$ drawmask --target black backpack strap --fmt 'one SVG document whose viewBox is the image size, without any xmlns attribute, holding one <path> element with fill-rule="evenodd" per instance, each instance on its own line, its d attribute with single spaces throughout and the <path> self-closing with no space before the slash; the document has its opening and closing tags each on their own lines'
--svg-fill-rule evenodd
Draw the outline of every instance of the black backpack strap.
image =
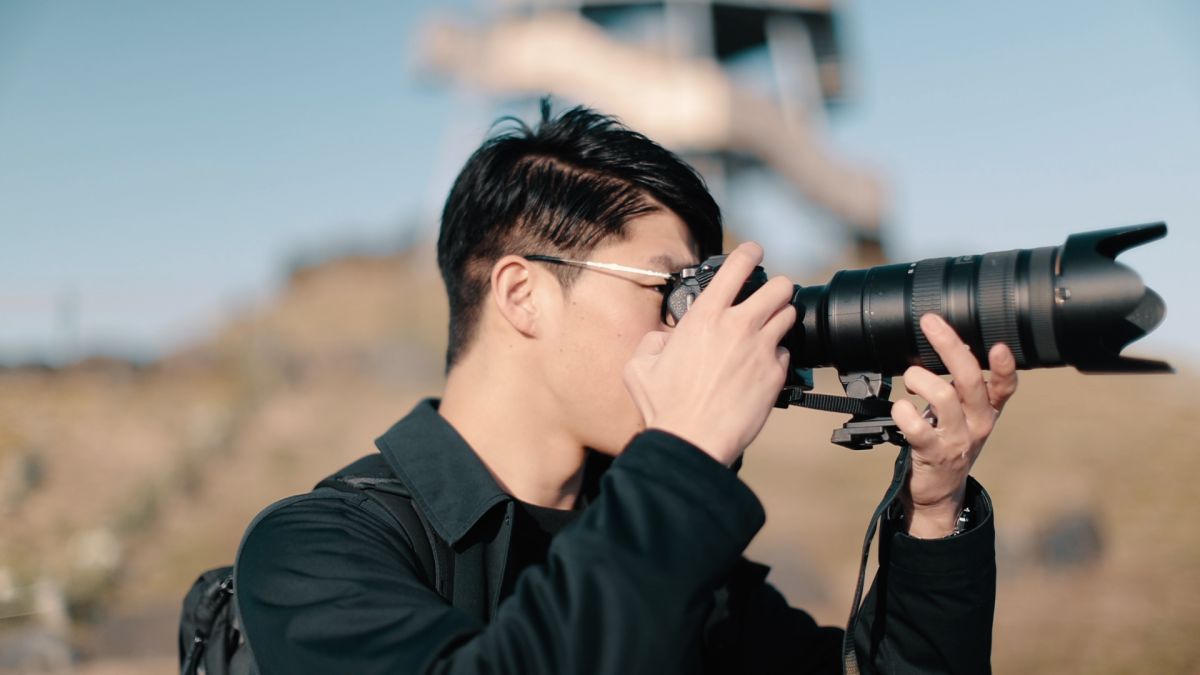
<svg viewBox="0 0 1200 675">
<path fill-rule="evenodd" d="M 452 602 L 453 557 L 449 545 L 440 538 L 415 506 L 409 489 L 397 478 L 381 455 L 376 454 L 364 457 L 318 483 L 313 490 L 328 488 L 344 492 L 361 493 L 383 509 L 394 520 L 409 542 L 416 556 L 427 585 L 448 601 Z"/>
<path fill-rule="evenodd" d="M 429 523 L 414 506 L 411 496 L 398 494 L 389 490 L 372 487 L 362 491 L 389 512 L 400 525 L 410 541 L 426 574 L 427 583 L 447 601 L 452 602 L 453 557 L 449 547 L 433 530 Z"/>
</svg>

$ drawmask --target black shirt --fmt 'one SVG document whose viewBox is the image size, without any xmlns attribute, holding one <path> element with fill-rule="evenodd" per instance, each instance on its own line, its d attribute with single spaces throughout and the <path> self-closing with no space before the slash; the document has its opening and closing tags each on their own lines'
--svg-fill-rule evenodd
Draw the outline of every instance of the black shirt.
<svg viewBox="0 0 1200 675">
<path fill-rule="evenodd" d="M 545 562 L 551 539 L 579 515 L 580 511 L 549 508 L 514 500 L 514 518 L 512 536 L 507 567 L 500 595 L 501 602 L 510 595 L 517 578 L 526 568 Z"/>
<path fill-rule="evenodd" d="M 755 495 L 732 472 L 686 441 L 654 429 L 638 435 L 611 465 L 585 474 L 579 514 L 555 536 L 555 522 L 523 529 L 517 501 L 499 488 L 469 446 L 436 411 L 436 401 L 426 401 L 377 440 L 378 448 L 436 534 L 453 549 L 453 597 L 447 602 L 426 584 L 411 544 L 366 497 L 299 496 L 268 508 L 247 530 L 237 561 L 236 592 L 247 638 L 263 673 L 512 673 L 516 674 L 840 672 L 841 629 L 819 627 L 806 612 L 792 608 L 765 580 L 767 570 L 740 557 L 766 517 Z M 880 537 L 880 570 L 865 601 L 855 640 L 862 672 L 988 672 L 995 587 L 994 540 L 990 500 L 972 480 L 967 497 L 979 523 L 969 532 L 947 540 L 921 541 L 885 527 Z M 853 546 L 858 533 L 849 533 L 837 546 Z"/>
</svg>

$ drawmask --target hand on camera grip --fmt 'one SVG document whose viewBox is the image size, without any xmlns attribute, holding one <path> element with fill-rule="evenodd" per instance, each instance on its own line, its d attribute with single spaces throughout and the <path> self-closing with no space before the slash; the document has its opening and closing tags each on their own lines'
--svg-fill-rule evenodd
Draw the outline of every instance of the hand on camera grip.
<svg viewBox="0 0 1200 675">
<path fill-rule="evenodd" d="M 782 276 L 773 279 L 740 304 L 733 304 L 744 282 L 762 259 L 762 248 L 749 242 L 732 251 L 711 282 L 676 327 L 668 332 L 652 332 L 645 336 L 625 370 L 625 382 L 647 426 L 658 428 L 688 440 L 725 465 L 730 465 L 761 430 L 785 379 L 788 362 L 787 351 L 777 346 L 796 319 L 795 311 L 790 302 L 793 284 Z"/>
</svg>

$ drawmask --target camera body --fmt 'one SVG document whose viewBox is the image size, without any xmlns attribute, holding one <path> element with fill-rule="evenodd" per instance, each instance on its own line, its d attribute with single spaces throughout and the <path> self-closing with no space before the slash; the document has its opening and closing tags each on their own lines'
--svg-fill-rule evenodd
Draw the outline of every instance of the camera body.
<svg viewBox="0 0 1200 675">
<path fill-rule="evenodd" d="M 724 253 L 707 258 L 696 266 L 681 270 L 679 283 L 670 293 L 667 299 L 668 309 L 676 321 L 681 320 L 695 300 L 711 281 L 727 257 Z M 786 390 L 797 388 L 807 391 L 813 388 L 813 368 L 795 365 L 798 359 L 793 358 L 784 386 Z M 735 297 L 734 304 L 742 302 L 767 282 L 768 276 L 763 266 L 756 266 L 748 277 Z M 802 336 L 804 304 L 797 304 L 795 294 L 792 303 L 797 311 L 796 325 L 785 338 L 783 345 L 792 353 L 803 346 Z M 800 290 L 801 286 L 795 286 L 796 292 Z"/>
</svg>

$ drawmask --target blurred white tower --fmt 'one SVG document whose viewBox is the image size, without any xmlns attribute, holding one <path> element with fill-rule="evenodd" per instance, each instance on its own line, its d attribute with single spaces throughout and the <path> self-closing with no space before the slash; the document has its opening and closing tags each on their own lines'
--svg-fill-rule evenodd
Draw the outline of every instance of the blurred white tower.
<svg viewBox="0 0 1200 675">
<path fill-rule="evenodd" d="M 454 21 L 431 21 L 420 54 L 426 68 L 500 96 L 538 96 L 548 93 L 616 114 L 632 127 L 696 161 L 710 178 L 764 163 L 849 232 L 856 261 L 871 265 L 883 259 L 879 233 L 885 202 L 881 181 L 872 173 L 838 159 L 824 143 L 826 106 L 842 97 L 844 85 L 832 0 L 667 0 L 640 2 L 609 0 L 493 0 L 494 20 L 484 27 L 470 27 Z M 736 80 L 729 67 L 750 50 L 765 51 L 771 77 L 767 87 L 750 87 Z"/>
</svg>

